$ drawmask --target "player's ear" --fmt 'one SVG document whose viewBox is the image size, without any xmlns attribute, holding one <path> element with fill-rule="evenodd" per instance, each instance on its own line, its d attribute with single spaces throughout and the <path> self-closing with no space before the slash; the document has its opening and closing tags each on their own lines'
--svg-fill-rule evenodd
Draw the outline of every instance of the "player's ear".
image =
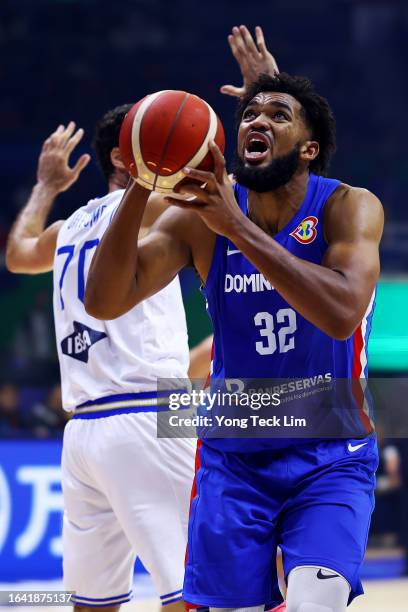
<svg viewBox="0 0 408 612">
<path fill-rule="evenodd" d="M 122 160 L 119 147 L 113 147 L 111 151 L 110 156 L 111 162 L 115 169 L 116 168 L 122 170 L 126 172 L 126 168 Z"/>
<path fill-rule="evenodd" d="M 300 148 L 300 159 L 310 163 L 312 161 L 318 156 L 320 150 L 318 142 L 314 141 L 306 141 Z"/>
</svg>

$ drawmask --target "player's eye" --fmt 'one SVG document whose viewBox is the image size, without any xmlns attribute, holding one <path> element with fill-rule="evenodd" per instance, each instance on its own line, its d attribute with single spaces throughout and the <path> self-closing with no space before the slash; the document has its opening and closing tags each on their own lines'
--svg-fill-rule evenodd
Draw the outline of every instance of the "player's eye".
<svg viewBox="0 0 408 612">
<path fill-rule="evenodd" d="M 253 110 L 249 109 L 247 110 L 245 110 L 243 114 L 243 119 L 245 120 L 249 120 L 255 117 L 255 113 Z"/>
<path fill-rule="evenodd" d="M 278 120 L 279 121 L 288 121 L 289 119 L 288 115 L 282 111 L 278 111 L 274 114 L 274 118 Z"/>
</svg>

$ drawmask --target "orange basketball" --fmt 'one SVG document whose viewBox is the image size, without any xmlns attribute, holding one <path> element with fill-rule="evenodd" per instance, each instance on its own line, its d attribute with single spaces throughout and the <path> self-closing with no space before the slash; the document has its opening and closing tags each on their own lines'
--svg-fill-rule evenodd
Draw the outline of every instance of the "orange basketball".
<svg viewBox="0 0 408 612">
<path fill-rule="evenodd" d="M 213 109 L 198 96 L 181 91 L 165 90 L 146 96 L 132 107 L 126 116 L 121 126 L 119 146 L 123 161 L 131 175 L 145 188 L 163 193 L 170 193 L 186 177 L 181 170 L 186 166 L 206 170 L 213 170 L 213 158 L 208 149 L 209 142 L 213 139 L 224 153 L 225 139 L 222 124 Z"/>
</svg>

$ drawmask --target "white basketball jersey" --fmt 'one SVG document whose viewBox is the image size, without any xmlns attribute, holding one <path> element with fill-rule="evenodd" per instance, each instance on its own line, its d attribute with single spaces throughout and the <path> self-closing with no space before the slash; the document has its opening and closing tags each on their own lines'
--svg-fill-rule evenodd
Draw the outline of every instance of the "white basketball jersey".
<svg viewBox="0 0 408 612">
<path fill-rule="evenodd" d="M 57 344 L 61 373 L 63 404 L 65 409 L 70 410 L 87 401 L 119 393 L 135 393 L 157 390 L 157 378 L 186 378 L 189 358 L 188 351 L 186 322 L 179 281 L 176 277 L 168 286 L 117 319 L 104 322 L 89 316 L 84 309 L 84 296 L 87 275 L 92 257 L 119 204 L 124 191 L 117 190 L 99 199 L 92 200 L 66 220 L 59 232 L 54 263 L 54 314 Z"/>
</svg>

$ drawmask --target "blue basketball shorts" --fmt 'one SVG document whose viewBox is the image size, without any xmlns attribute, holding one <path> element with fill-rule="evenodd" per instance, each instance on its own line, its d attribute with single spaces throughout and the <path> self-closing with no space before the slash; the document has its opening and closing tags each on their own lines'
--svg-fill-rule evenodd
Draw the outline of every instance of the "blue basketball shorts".
<svg viewBox="0 0 408 612">
<path fill-rule="evenodd" d="M 315 565 L 334 570 L 348 580 L 351 590 L 349 603 L 363 591 L 359 574 L 365 552 L 371 516 L 374 504 L 375 473 L 378 462 L 376 438 L 315 441 L 297 444 L 281 450 L 270 450 L 251 453 L 225 452 L 204 442 L 198 450 L 198 467 L 190 515 L 186 569 L 183 594 L 185 600 L 194 604 L 229 608 L 260 605 L 280 601 L 276 572 L 276 554 L 278 545 L 282 550 L 285 578 L 296 566 Z"/>
</svg>

